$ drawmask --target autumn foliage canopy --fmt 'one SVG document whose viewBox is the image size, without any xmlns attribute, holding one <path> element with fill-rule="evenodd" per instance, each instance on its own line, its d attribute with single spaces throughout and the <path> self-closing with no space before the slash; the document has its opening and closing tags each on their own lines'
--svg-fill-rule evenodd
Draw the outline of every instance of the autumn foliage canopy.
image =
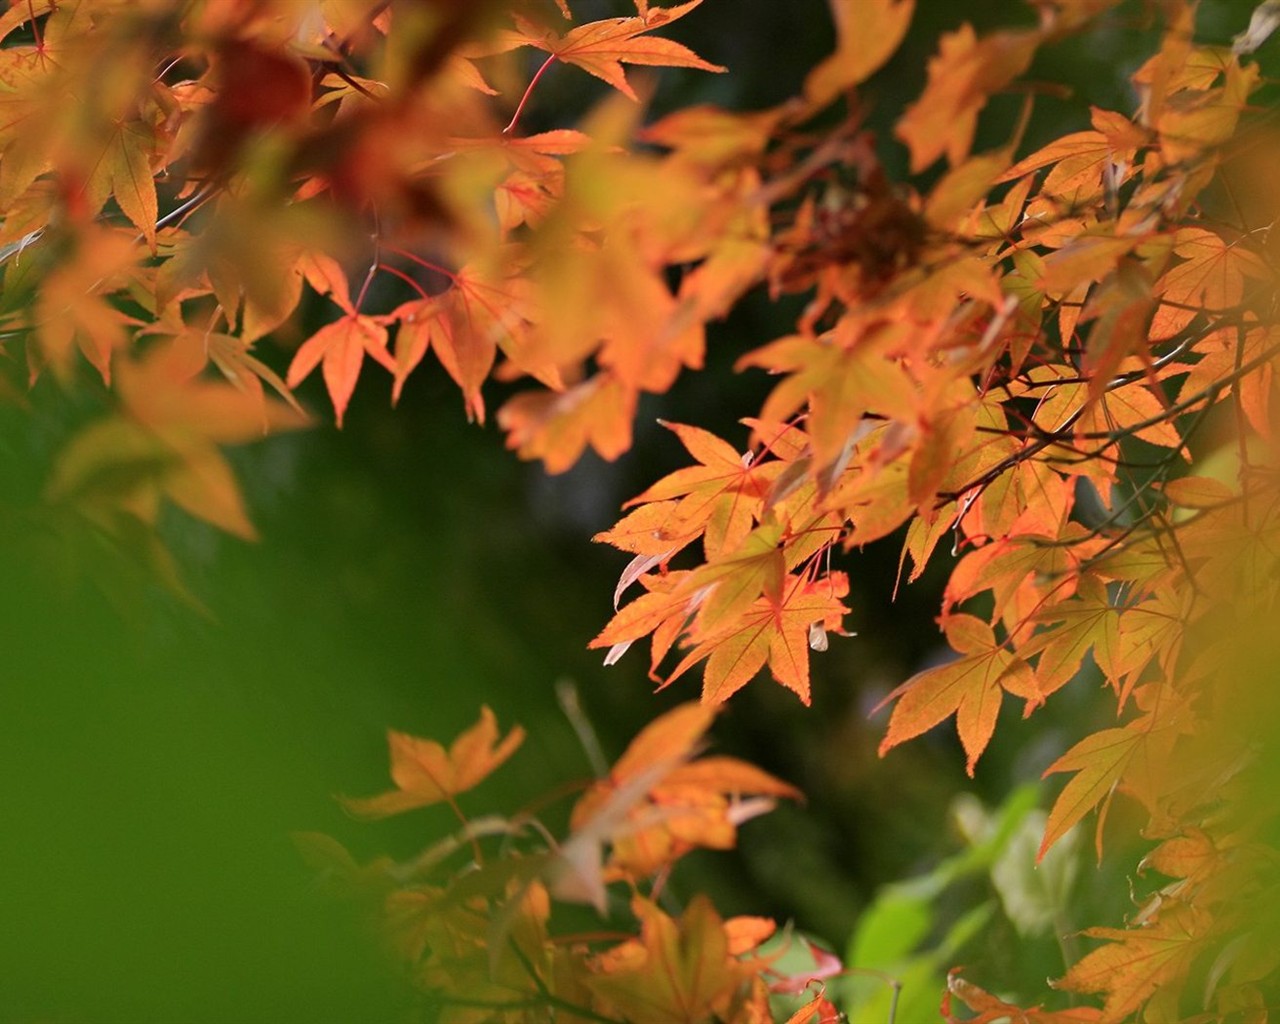
<svg viewBox="0 0 1280 1024">
<path fill-rule="evenodd" d="M 742 409 L 742 447 L 691 423 L 665 423 L 688 462 L 636 496 L 599 540 L 626 554 L 610 618 L 591 642 L 607 662 L 645 657 L 659 687 L 699 685 L 701 698 L 655 719 L 577 799 L 561 837 L 530 814 L 465 816 L 455 800 L 517 754 L 523 734 L 487 710 L 451 744 L 390 732 L 391 790 L 344 801 L 353 816 L 377 818 L 443 802 L 460 823 L 410 862 L 359 863 L 325 836 L 299 837 L 304 853 L 342 890 L 364 894 L 397 956 L 443 1021 L 832 1022 L 840 1011 L 835 979 L 857 969 L 814 947 L 805 968 L 783 967 L 772 920 L 721 916 L 704 896 L 676 912 L 660 898 L 667 871 L 691 849 L 732 847 L 738 825 L 801 793 L 749 763 L 704 751 L 717 707 L 743 688 L 781 685 L 809 704 L 811 659 L 841 640 L 858 549 L 887 537 L 900 544 L 902 585 L 949 561 L 938 621 L 954 656 L 893 690 L 881 755 L 936 727 L 956 729 L 972 776 L 1007 701 L 1046 715 L 1062 687 L 1106 686 L 1110 718 L 1061 754 L 1040 854 L 1088 819 L 1100 858 L 1113 801 L 1146 847 L 1132 886 L 1037 1007 L 1017 1009 L 955 973 L 938 1012 L 951 1021 L 1266 1020 L 1280 988 L 1274 751 L 1276 702 L 1231 628 L 1272 615 L 1280 565 L 1277 474 L 1274 142 L 1254 54 L 1279 19 L 1272 2 L 1243 13 L 1235 47 L 1200 43 L 1190 0 L 1032 0 L 1023 25 L 980 34 L 967 24 L 937 39 L 923 92 L 900 109 L 891 139 L 870 135 L 858 89 L 891 59 L 912 24 L 915 0 L 834 0 L 837 48 L 783 105 L 748 112 L 701 105 L 646 117 L 655 67 L 734 74 L 667 32 L 704 0 L 666 6 L 639 0 L 625 17 L 590 20 L 593 4 L 371 0 L 14 0 L 0 19 L 0 315 L 12 402 L 28 387 L 107 390 L 112 407 L 53 457 L 43 495 L 56 515 L 125 550 L 176 589 L 183 573 L 151 527 L 166 503 L 242 538 L 255 532 L 224 450 L 313 422 L 293 391 L 318 374 L 331 405 L 313 415 L 341 427 L 360 378 L 397 401 L 407 379 L 434 361 L 456 382 L 467 418 L 496 421 L 516 455 L 562 473 L 589 448 L 610 461 L 630 449 L 638 400 L 703 367 L 706 329 L 752 292 L 804 300 L 790 334 L 740 340 L 737 369 L 774 379 L 762 408 Z M 1039 51 L 1121 16 L 1158 26 L 1158 45 L 1133 76 L 1134 107 L 1083 111 L 1078 129 L 1034 149 L 1022 140 L 1036 116 L 1037 88 L 1022 79 Z M 547 75 L 604 83 L 586 118 L 534 133 L 524 129 Z M 623 933 L 559 934 L 553 906 L 577 903 L 615 914 L 623 894 Z M 988 100 L 1014 95 L 1021 113 L 998 146 L 974 151 Z M 324 308 L 319 329 L 299 332 L 297 309 Z M 494 381 L 521 385 L 494 411 L 487 404 Z"/>
</svg>

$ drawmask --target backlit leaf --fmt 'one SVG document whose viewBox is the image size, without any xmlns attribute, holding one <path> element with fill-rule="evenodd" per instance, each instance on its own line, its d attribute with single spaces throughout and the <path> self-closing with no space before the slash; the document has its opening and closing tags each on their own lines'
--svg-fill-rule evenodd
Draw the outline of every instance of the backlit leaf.
<svg viewBox="0 0 1280 1024">
<path fill-rule="evenodd" d="M 337 425 L 341 427 L 344 415 L 356 384 L 365 356 L 369 355 L 393 373 L 397 372 L 396 362 L 387 350 L 387 329 L 370 317 L 350 312 L 337 321 L 324 325 L 298 349 L 290 365 L 286 380 L 289 387 L 296 388 L 321 362 L 326 386 L 334 408 Z"/>
<path fill-rule="evenodd" d="M 682 44 L 643 34 L 670 24 L 701 4 L 702 0 L 690 0 L 671 8 L 649 7 L 644 16 L 609 19 L 588 23 L 571 30 L 562 37 L 521 20 L 517 42 L 545 50 L 562 62 L 574 65 L 601 79 L 633 100 L 637 98 L 625 76 L 623 63 L 652 66 L 685 67 L 723 73 L 727 68 L 707 62 Z"/>
<path fill-rule="evenodd" d="M 1024 661 L 997 643 L 989 627 L 971 616 L 954 616 L 947 632 L 954 645 L 958 639 L 969 653 L 945 665 L 918 673 L 893 692 L 888 699 L 895 702 L 889 725 L 879 749 L 882 756 L 895 746 L 930 729 L 952 715 L 956 715 L 958 731 L 966 753 L 968 774 L 972 776 L 977 761 L 991 738 L 1005 689 L 1031 700 L 1035 694 L 1031 669 Z"/>
<path fill-rule="evenodd" d="M 501 739 L 495 715 L 485 706 L 477 723 L 459 734 L 447 750 L 439 742 L 419 738 L 392 730 L 388 732 L 392 779 L 396 789 L 370 798 L 342 798 L 343 805 L 352 813 L 363 817 L 380 818 L 447 800 L 476 786 L 511 756 L 524 739 L 524 729 L 515 726 Z"/>
</svg>

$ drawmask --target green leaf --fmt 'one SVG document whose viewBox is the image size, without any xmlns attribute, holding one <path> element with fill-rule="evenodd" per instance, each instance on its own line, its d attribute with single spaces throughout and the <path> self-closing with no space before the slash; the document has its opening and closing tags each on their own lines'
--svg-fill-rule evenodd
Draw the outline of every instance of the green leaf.
<svg viewBox="0 0 1280 1024">
<path fill-rule="evenodd" d="M 881 891 L 869 909 L 860 919 L 851 944 L 848 963 L 861 968 L 888 968 L 909 955 L 928 934 L 933 918 L 930 896 L 910 891 L 909 886 L 889 886 Z"/>
<path fill-rule="evenodd" d="M 991 879 L 1001 900 L 1005 912 L 1020 934 L 1026 937 L 1042 936 L 1048 933 L 1065 908 L 1078 871 L 1079 829 L 1071 829 L 1047 853 L 1037 867 L 1036 854 L 1048 817 L 1043 811 L 1035 810 L 1023 818 L 1017 830 L 991 868 Z"/>
</svg>

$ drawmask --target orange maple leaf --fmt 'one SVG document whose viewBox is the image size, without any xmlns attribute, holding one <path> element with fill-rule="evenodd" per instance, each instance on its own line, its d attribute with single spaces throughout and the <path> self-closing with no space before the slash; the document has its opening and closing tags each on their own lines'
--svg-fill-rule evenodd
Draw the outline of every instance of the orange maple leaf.
<svg viewBox="0 0 1280 1024">
<path fill-rule="evenodd" d="M 835 3 L 830 6 L 836 21 L 838 42 L 836 52 L 813 68 L 806 77 L 804 91 L 806 99 L 818 106 L 826 105 L 842 91 L 861 83 L 887 62 L 904 39 L 914 11 L 915 0 L 866 0 L 856 5 Z"/>
<path fill-rule="evenodd" d="M 674 536 L 703 532 L 707 558 L 713 558 L 736 547 L 747 536 L 759 515 L 771 481 L 785 465 L 779 460 L 756 465 L 750 455 L 741 454 L 715 435 L 696 427 L 658 421 L 677 435 L 699 465 L 679 469 L 660 480 L 623 507 L 679 498 L 662 530 Z"/>
<path fill-rule="evenodd" d="M 898 123 L 895 134 L 907 144 L 911 152 L 911 171 L 922 171 L 945 153 L 953 167 L 965 159 L 971 148 L 978 116 L 991 94 L 1003 88 L 1029 66 L 1041 37 L 1036 31 L 1002 31 L 979 39 L 968 23 L 942 38 L 939 51 L 928 63 L 928 82 L 924 92 Z"/>
<path fill-rule="evenodd" d="M 1198 314 L 1226 314 L 1240 303 L 1244 295 L 1246 278 L 1257 280 L 1265 277 L 1267 270 L 1262 260 L 1242 242 L 1229 244 L 1216 233 L 1198 228 L 1182 228 L 1174 237 L 1174 254 L 1185 261 L 1169 270 L 1156 282 L 1155 291 L 1162 301 L 1151 322 L 1149 337 L 1154 341 L 1172 338 L 1191 323 Z"/>
<path fill-rule="evenodd" d="M 610 650 L 605 659 L 606 666 L 616 663 L 636 639 L 653 633 L 650 677 L 658 680 L 657 668 L 684 629 L 693 610 L 691 599 L 683 589 L 683 584 L 690 574 L 690 570 L 638 576 L 639 582 L 649 591 L 622 607 L 589 646 L 595 648 L 608 646 Z M 624 589 L 620 583 L 618 594 Z"/>
<path fill-rule="evenodd" d="M 1102 1012 L 1094 1007 L 1077 1007 L 1049 1012 L 1038 1007 L 1022 1008 L 1001 999 L 962 978 L 955 970 L 948 974 L 946 992 L 943 997 L 941 1012 L 947 1024 L 1004 1024 L 1015 1021 L 1019 1024 L 1101 1024 Z M 961 1018 L 952 1015 L 952 996 L 956 997 L 977 1016 Z"/>
<path fill-rule="evenodd" d="M 966 753 L 966 772 L 972 777 L 977 761 L 992 736 L 1005 689 L 1034 703 L 1041 700 L 1030 665 L 998 643 L 989 625 L 973 616 L 961 614 L 947 618 L 947 637 L 952 647 L 963 655 L 955 661 L 918 673 L 891 693 L 886 702 L 896 700 L 890 722 L 879 749 L 882 756 L 896 745 L 925 732 L 955 713 L 960 737 Z"/>
<path fill-rule="evenodd" d="M 633 100 L 638 99 L 626 78 L 622 64 L 692 68 L 714 72 L 726 72 L 725 67 L 707 62 L 687 47 L 670 40 L 643 36 L 646 32 L 669 25 L 701 4 L 703 0 L 691 0 L 671 8 L 649 7 L 643 16 L 602 20 L 583 24 L 562 36 L 517 16 L 517 30 L 508 34 L 501 43 L 507 47 L 529 45 L 545 51 L 564 63 L 575 65 L 604 81 Z"/>
<path fill-rule="evenodd" d="M 561 473 L 570 468 L 589 444 L 606 460 L 616 459 L 629 448 L 637 393 L 618 380 L 614 374 L 604 371 L 562 392 L 541 390 L 522 393 L 509 400 L 497 413 L 498 423 L 507 433 L 507 446 L 526 459 L 541 458 L 548 473 Z"/>
<path fill-rule="evenodd" d="M 1051 764 L 1044 774 L 1072 771 L 1077 772 L 1059 794 L 1050 813 L 1038 855 L 1038 860 L 1060 838 L 1098 804 L 1105 801 L 1098 825 L 1097 833 L 1099 853 L 1102 824 L 1113 792 L 1145 738 L 1151 720 L 1140 719 L 1121 728 L 1105 729 L 1086 737 Z"/>
<path fill-rule="evenodd" d="M 334 408 L 338 428 L 342 426 L 344 415 L 354 390 L 366 353 L 394 374 L 398 371 L 396 362 L 387 349 L 388 337 L 386 328 L 372 317 L 356 313 L 348 313 L 339 319 L 323 326 L 299 347 L 290 365 L 286 379 L 289 388 L 297 387 L 323 360 L 323 377 Z"/>
<path fill-rule="evenodd" d="M 73 500 L 83 511 L 100 519 L 123 511 L 145 522 L 154 522 L 161 498 L 167 498 L 193 516 L 248 540 L 255 536 L 232 470 L 218 446 L 255 440 L 270 430 L 302 427 L 307 419 L 298 411 L 224 383 L 201 378 L 205 359 L 193 360 L 188 347 L 175 340 L 155 346 L 140 360 L 122 360 L 118 366 L 116 390 L 121 400 L 122 414 L 98 421 L 76 436 L 59 456 L 46 492 L 51 500 Z"/>
<path fill-rule="evenodd" d="M 838 631 L 847 608 L 839 599 L 848 593 L 847 575 L 835 572 L 815 580 L 793 575 L 788 576 L 778 597 L 763 596 L 755 601 L 748 610 L 723 627 L 697 637 L 695 645 L 666 680 L 669 684 L 700 661 L 706 660 L 702 700 L 709 704 L 719 704 L 748 683 L 767 663 L 775 680 L 795 693 L 805 705 L 810 704 L 809 649 L 823 649 L 827 630 Z"/>
<path fill-rule="evenodd" d="M 1018 162 L 997 180 L 1001 182 L 1017 179 L 1045 166 L 1054 165 L 1039 188 L 1040 197 L 1052 197 L 1062 210 L 1078 210 L 1101 198 L 1109 175 L 1117 175 L 1111 182 L 1119 184 L 1132 174 L 1132 165 L 1137 149 L 1148 142 L 1148 132 L 1119 114 L 1093 107 L 1092 114 L 1093 130 L 1065 135 Z"/>
<path fill-rule="evenodd" d="M 106 296 L 120 286 L 141 255 L 130 234 L 119 230 L 97 229 L 84 232 L 74 254 L 54 267 L 44 279 L 31 314 L 39 346 L 38 353 L 57 375 L 66 378 L 73 364 L 75 346 L 98 371 L 107 385 L 111 383 L 111 362 L 114 354 L 128 346 L 129 329 L 140 321 L 120 310 Z"/>
<path fill-rule="evenodd" d="M 499 730 L 493 712 L 487 707 L 482 707 L 479 721 L 459 735 L 447 750 L 438 742 L 419 738 L 392 730 L 388 731 L 392 779 L 397 788 L 370 798 L 342 798 L 343 807 L 360 817 L 381 818 L 446 800 L 477 785 L 509 758 L 525 737 L 524 730 L 517 725 L 499 742 Z"/>
<path fill-rule="evenodd" d="M 1086 936 L 1108 940 L 1107 944 L 1089 953 L 1073 965 L 1054 986 L 1074 992 L 1105 992 L 1107 1000 L 1100 1019 L 1108 1021 L 1129 1020 L 1155 991 L 1188 973 L 1197 957 L 1205 947 L 1211 924 L 1210 915 L 1194 906 L 1170 901 L 1145 925 L 1129 929 L 1091 928 L 1083 932 Z"/>
<path fill-rule="evenodd" d="M 1085 654 L 1092 651 L 1094 659 L 1106 677 L 1116 685 L 1128 669 L 1119 659 L 1121 613 L 1110 602 L 1104 586 L 1096 577 L 1086 576 L 1079 583 L 1078 598 L 1058 603 L 1036 615 L 1037 621 L 1056 624 L 1046 631 L 1038 634 L 1021 647 L 1021 654 L 1026 658 L 1038 652 L 1037 679 L 1046 696 L 1061 688 L 1079 671 Z"/>
<path fill-rule="evenodd" d="M 592 785 L 576 802 L 570 820 L 572 835 L 560 850 L 560 869 L 552 887 L 563 898 L 585 898 L 599 905 L 606 879 L 650 877 L 695 847 L 730 848 L 735 844 L 737 825 L 772 808 L 775 798 L 801 799 L 800 791 L 753 765 L 731 757 L 717 756 L 693 760 L 717 711 L 704 704 L 686 703 L 659 717 L 639 733 L 605 778 Z M 603 861 L 603 845 L 610 847 L 607 865 Z"/>
<path fill-rule="evenodd" d="M 705 1021 L 739 1019 L 732 1009 L 743 999 L 756 968 L 732 956 L 724 922 L 704 895 L 695 896 L 677 922 L 649 901 L 637 896 L 632 907 L 641 924 L 641 936 L 601 954 L 594 963 L 597 973 L 584 979 L 590 989 L 622 1017 L 682 1024 L 701 1024 Z"/>
</svg>

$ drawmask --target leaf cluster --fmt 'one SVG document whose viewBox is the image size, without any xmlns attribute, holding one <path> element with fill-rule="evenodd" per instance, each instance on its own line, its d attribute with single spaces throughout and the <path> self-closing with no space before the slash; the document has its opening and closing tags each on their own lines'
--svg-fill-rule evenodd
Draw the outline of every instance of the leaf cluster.
<svg viewBox="0 0 1280 1024">
<path fill-rule="evenodd" d="M 1181 1020 L 1196 988 L 1202 1018 L 1263 1020 L 1277 989 L 1277 964 L 1251 914 L 1277 892 L 1270 806 L 1251 816 L 1267 743 L 1233 740 L 1234 708 L 1264 703 L 1231 674 L 1229 622 L 1267 621 L 1278 594 L 1275 425 L 1274 204 L 1253 210 L 1237 194 L 1265 195 L 1269 122 L 1253 53 L 1276 25 L 1268 2 L 1230 48 L 1199 42 L 1191 0 L 1157 3 L 1160 45 L 1133 75 L 1130 110 L 1090 109 L 1088 126 L 1019 156 L 1035 93 L 1020 82 L 1038 53 L 1126 11 L 1120 0 L 1038 0 L 1036 25 L 979 33 L 967 23 L 939 39 L 923 91 L 894 122 L 911 177 L 892 181 L 857 92 L 891 58 L 913 22 L 914 0 L 836 4 L 837 47 L 790 101 L 765 111 L 683 108 L 645 126 L 627 65 L 726 71 L 661 33 L 702 0 L 575 25 L 571 7 L 465 3 L 30 0 L 0 14 L 0 323 L 13 387 L 98 388 L 111 410 L 69 441 L 50 468 L 43 497 L 53 509 L 174 577 L 152 530 L 166 502 L 241 538 L 254 532 L 222 448 L 307 423 L 295 393 L 318 369 L 339 427 L 368 359 L 391 374 L 393 402 L 430 353 L 459 387 L 467 416 L 484 423 L 488 381 L 520 382 L 495 416 L 513 450 L 560 473 L 590 448 L 610 460 L 629 449 L 637 403 L 703 366 L 707 327 L 755 289 L 804 299 L 791 331 L 741 351 L 737 368 L 775 378 L 742 450 L 692 424 L 668 424 L 694 462 L 653 483 L 599 539 L 632 556 L 614 595 L 616 613 L 593 642 L 612 662 L 647 637 L 652 678 L 667 686 L 699 667 L 703 702 L 656 721 L 574 807 L 568 837 L 553 843 L 528 819 L 463 819 L 461 832 L 412 863 L 358 866 L 329 849 L 350 879 L 379 890 L 403 958 L 460 1021 L 556 1009 L 588 1019 L 769 1020 L 769 969 L 758 924 L 726 922 L 702 899 L 672 917 L 654 901 L 663 872 L 690 848 L 732 846 L 739 821 L 793 790 L 742 762 L 693 756 L 715 708 L 765 672 L 808 705 L 812 656 L 843 632 L 856 549 L 898 534 L 908 582 L 950 547 L 955 553 L 937 621 L 955 658 L 917 673 L 895 690 L 881 754 L 953 718 L 973 776 L 1008 698 L 1035 713 L 1063 688 L 1101 680 L 1116 718 L 1060 754 L 1046 774 L 1068 776 L 1045 820 L 1040 857 L 1092 813 L 1098 856 L 1116 796 L 1137 807 L 1150 868 L 1169 880 L 1143 894 L 1136 912 L 1085 932 L 1099 942 L 1054 984 L 1100 1006 L 1023 1011 L 953 974 L 944 1013 L 963 1002 L 982 1020 Z M 450 747 L 392 733 L 392 792 L 347 804 L 369 817 L 455 800 L 515 750 L 488 713 Z M 556 939 L 547 928 L 553 899 L 605 907 L 613 883 L 631 886 L 637 933 L 612 945 Z M 548 74 L 579 75 L 610 93 L 581 123 L 523 135 L 523 113 Z M 995 150 L 973 152 L 991 99 L 1025 91 L 1022 121 Z M 436 869 L 470 845 L 478 870 L 440 878 Z M 492 830 L 521 851 L 485 859 L 480 841 Z M 327 312 L 310 334 L 294 328 L 303 302 Z M 283 374 L 271 368 L 274 341 L 292 350 Z M 821 993 L 794 1020 L 829 1014 Z"/>
</svg>

